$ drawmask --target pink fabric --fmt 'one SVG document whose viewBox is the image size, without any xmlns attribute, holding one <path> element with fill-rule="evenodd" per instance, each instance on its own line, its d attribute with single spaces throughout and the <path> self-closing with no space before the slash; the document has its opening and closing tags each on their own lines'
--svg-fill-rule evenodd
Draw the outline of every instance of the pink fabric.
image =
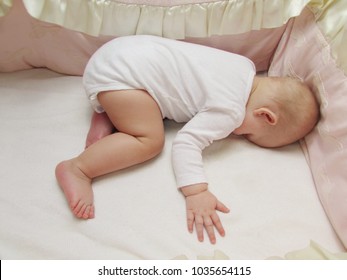
<svg viewBox="0 0 347 280">
<path fill-rule="evenodd" d="M 12 8 L 6 16 L 0 18 L 0 35 L 1 39 L 0 50 L 0 72 L 7 72 L 32 68 L 37 67 L 46 67 L 52 70 L 62 73 L 76 75 L 81 75 L 87 61 L 94 51 L 109 39 L 106 37 L 96 38 L 79 33 L 71 31 L 55 25 L 42 22 L 30 17 L 23 5 L 22 1 L 14 1 Z"/>
<path fill-rule="evenodd" d="M 56 72 L 73 75 L 82 75 L 86 64 L 90 56 L 103 44 L 113 37 L 94 37 L 81 33 L 69 30 L 53 24 L 43 22 L 30 17 L 23 5 L 22 1 L 14 1 L 14 5 L 7 15 L 0 18 L 0 37 L 2 38 L 0 46 L 0 72 L 8 72 L 38 67 L 46 67 Z M 285 25 L 280 28 L 252 31 L 243 34 L 214 36 L 207 38 L 186 38 L 187 41 L 193 42 L 210 46 L 245 55 L 255 62 L 258 71 L 267 70 L 276 47 L 285 29 Z"/>
<path fill-rule="evenodd" d="M 306 81 L 315 91 L 321 103 L 321 119 L 316 129 L 305 139 L 307 155 L 318 193 L 325 210 L 332 224 L 344 245 L 347 249 L 347 149 L 347 77 L 337 66 L 327 42 L 317 26 L 313 14 L 306 8 L 299 17 L 289 23 L 286 31 L 278 47 L 269 71 L 269 75 L 280 76 L 287 75 L 296 76 Z"/>
</svg>

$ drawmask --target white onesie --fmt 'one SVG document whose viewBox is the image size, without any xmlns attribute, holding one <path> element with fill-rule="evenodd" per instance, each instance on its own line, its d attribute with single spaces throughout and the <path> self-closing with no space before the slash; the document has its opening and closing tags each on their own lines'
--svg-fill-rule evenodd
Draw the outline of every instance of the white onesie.
<svg viewBox="0 0 347 280">
<path fill-rule="evenodd" d="M 216 140 L 225 138 L 235 129 L 241 125 L 245 115 L 245 110 L 255 74 L 255 68 L 253 63 L 245 57 L 208 47 L 154 36 L 139 35 L 118 38 L 111 41 L 102 46 L 92 57 L 88 63 L 84 73 L 83 82 L 88 96 L 94 109 L 99 113 L 104 112 L 97 99 L 97 94 L 103 91 L 133 89 L 144 89 L 155 99 L 159 106 L 163 117 L 179 122 L 187 122 L 174 139 L 172 150 L 172 161 L 178 187 L 187 186 L 193 184 L 207 182 L 203 169 L 202 156 L 202 150 Z"/>
</svg>

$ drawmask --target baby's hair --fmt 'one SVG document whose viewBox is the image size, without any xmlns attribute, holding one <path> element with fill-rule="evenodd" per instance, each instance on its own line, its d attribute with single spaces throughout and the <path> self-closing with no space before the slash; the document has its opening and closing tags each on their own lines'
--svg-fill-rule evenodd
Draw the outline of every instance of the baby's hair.
<svg viewBox="0 0 347 280">
<path fill-rule="evenodd" d="M 299 80 L 291 77 L 271 77 L 270 79 L 273 81 L 274 89 L 272 96 L 272 100 L 277 104 L 280 110 L 280 114 L 279 127 L 285 128 L 290 133 L 298 133 L 297 138 L 300 139 L 312 130 L 319 120 L 319 105 L 316 97 L 310 88 L 306 84 Z M 304 129 L 297 129 L 299 128 L 306 128 Z M 303 132 L 305 135 L 301 135 Z"/>
</svg>

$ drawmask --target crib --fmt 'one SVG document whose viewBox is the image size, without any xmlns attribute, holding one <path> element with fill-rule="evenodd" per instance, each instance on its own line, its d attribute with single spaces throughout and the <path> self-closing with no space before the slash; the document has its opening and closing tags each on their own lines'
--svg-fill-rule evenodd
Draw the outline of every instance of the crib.
<svg viewBox="0 0 347 280">
<path fill-rule="evenodd" d="M 1 150 L 0 188 L 0 259 L 78 259 L 159 260 L 208 258 L 241 260 L 347 258 L 347 156 L 346 152 L 347 136 L 347 56 L 344 50 L 347 43 L 347 1 L 309 0 L 294 1 L 256 0 L 241 1 L 191 0 L 158 1 L 154 0 L 89 1 L 81 0 L 62 1 L 54 0 L 0 0 L 0 142 Z M 156 158 L 144 164 L 104 176 L 94 181 L 96 217 L 89 221 L 74 219 L 54 175 L 55 165 L 62 160 L 76 155 L 83 150 L 92 112 L 82 87 L 81 76 L 88 60 L 98 47 L 115 37 L 139 34 L 148 34 L 205 45 L 244 55 L 253 60 L 258 71 L 264 75 L 279 76 L 290 75 L 307 82 L 320 100 L 321 118 L 316 128 L 300 142 L 278 149 L 260 148 L 235 135 L 215 142 L 203 152 L 204 164 L 211 189 L 232 211 L 220 216 L 226 231 L 226 237 L 217 237 L 217 243 L 199 242 L 195 235 L 186 231 L 185 202 L 182 194 L 177 190 L 171 166 L 170 151 L 173 138 L 182 125 L 165 119 L 166 142 L 163 152 Z"/>
</svg>

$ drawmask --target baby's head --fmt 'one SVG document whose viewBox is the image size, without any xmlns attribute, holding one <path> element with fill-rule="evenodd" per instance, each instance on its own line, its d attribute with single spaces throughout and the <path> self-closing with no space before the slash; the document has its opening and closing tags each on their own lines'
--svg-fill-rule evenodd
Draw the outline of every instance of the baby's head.
<svg viewBox="0 0 347 280">
<path fill-rule="evenodd" d="M 319 118 L 319 106 L 315 97 L 311 90 L 303 83 L 295 79 L 287 77 L 255 77 L 250 97 L 247 104 L 246 115 L 242 125 L 234 131 L 234 134 L 244 136 L 250 141 L 262 147 L 278 147 L 293 143 L 307 135 L 315 126 Z"/>
</svg>

